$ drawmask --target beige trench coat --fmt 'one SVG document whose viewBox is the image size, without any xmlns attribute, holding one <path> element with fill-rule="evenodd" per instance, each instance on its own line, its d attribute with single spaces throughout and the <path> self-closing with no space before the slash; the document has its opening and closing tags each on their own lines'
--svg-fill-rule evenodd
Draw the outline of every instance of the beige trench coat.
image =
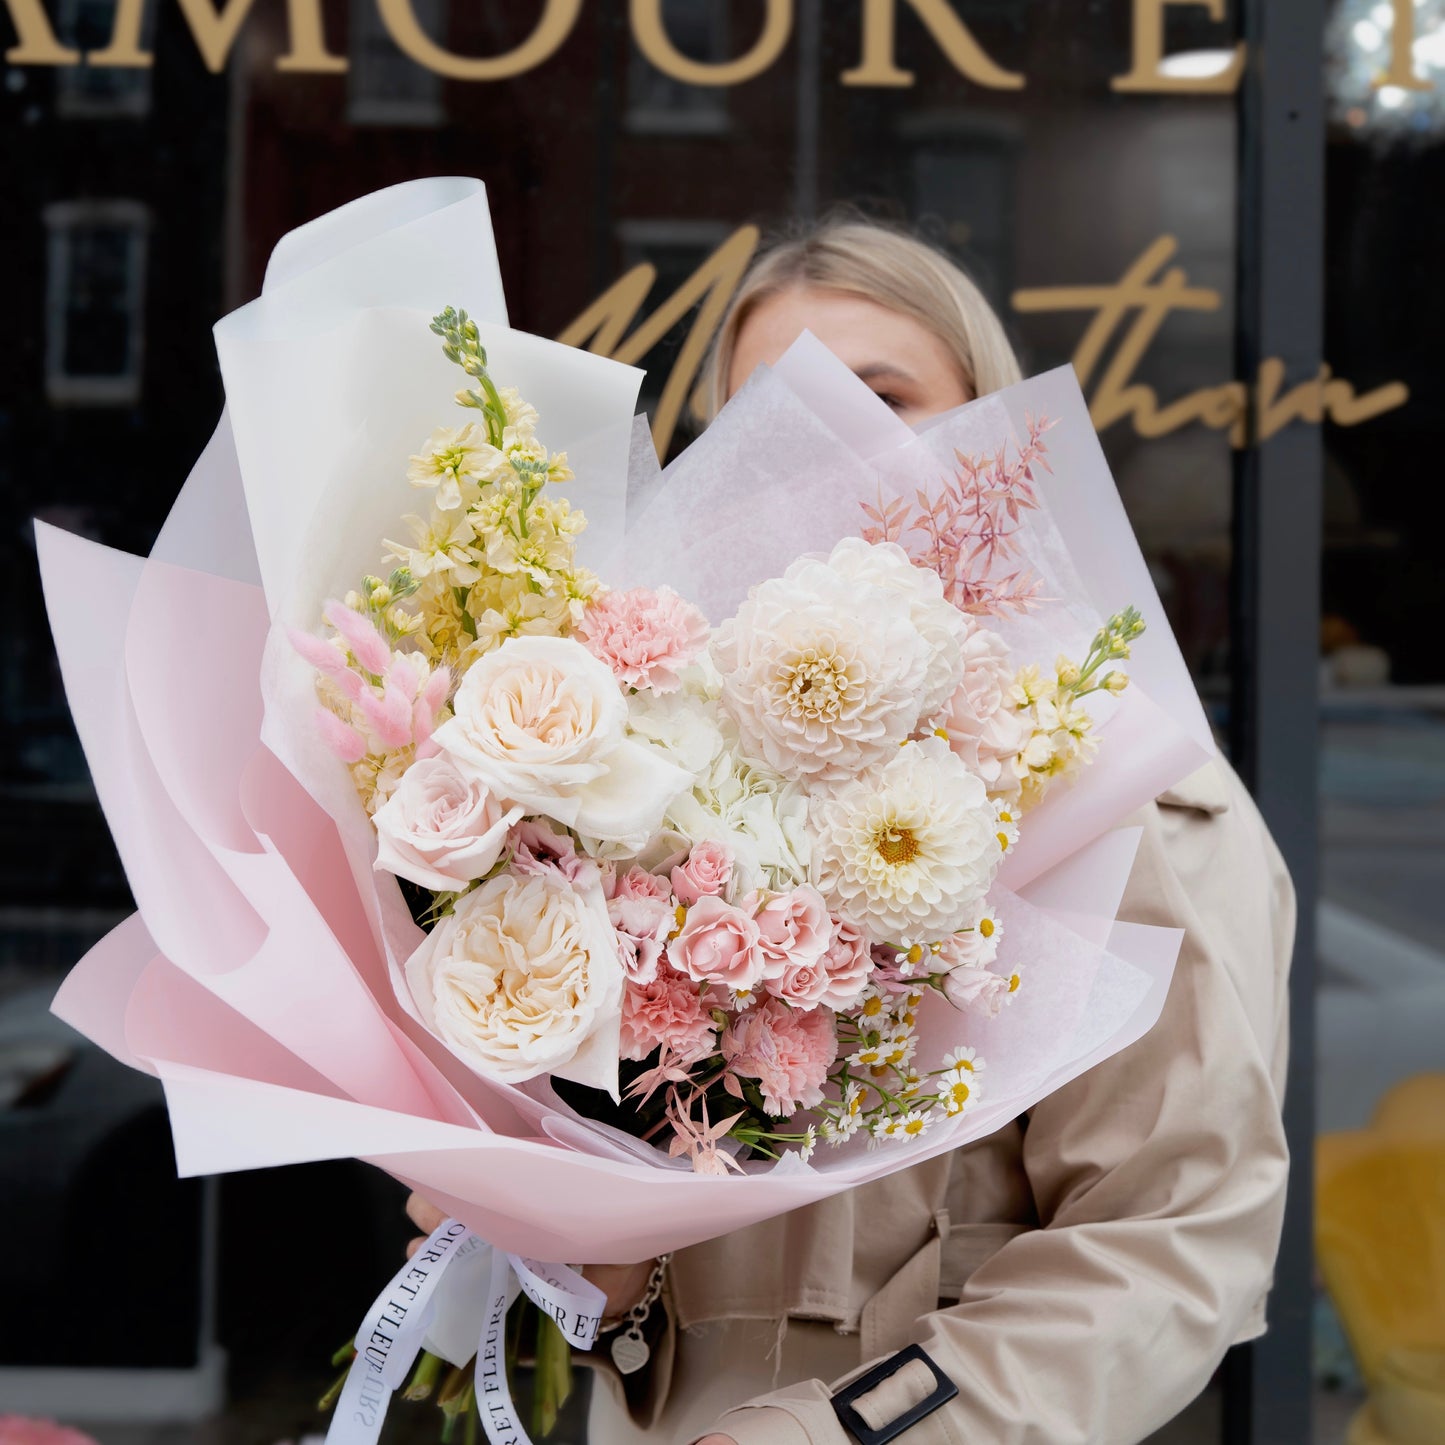
<svg viewBox="0 0 1445 1445">
<path fill-rule="evenodd" d="M 1061 1089 L 996 1134 L 943 1157 L 826 1201 L 677 1254 L 670 1269 L 667 1333 L 655 1355 L 646 1400 L 629 1413 L 606 1359 L 598 1363 L 589 1430 L 590 1445 L 683 1445 L 714 1429 L 743 1445 L 851 1445 L 830 1404 L 832 1391 L 908 1344 L 918 1342 L 958 1388 L 957 1397 L 899 1436 L 903 1445 L 1132 1445 L 1178 1413 L 1203 1387 L 1230 1345 L 1261 1333 L 1282 1216 L 1288 1162 L 1280 1117 L 1287 1040 L 1286 981 L 1294 927 L 1294 896 L 1282 862 L 1251 800 L 1227 764 L 1211 763 L 1138 815 L 1145 831 L 1120 916 L 1186 930 L 1162 1019 L 1145 1038 Z M 934 1382 L 916 1361 L 856 1403 L 863 1420 L 877 1429 L 927 1395 Z"/>
</svg>

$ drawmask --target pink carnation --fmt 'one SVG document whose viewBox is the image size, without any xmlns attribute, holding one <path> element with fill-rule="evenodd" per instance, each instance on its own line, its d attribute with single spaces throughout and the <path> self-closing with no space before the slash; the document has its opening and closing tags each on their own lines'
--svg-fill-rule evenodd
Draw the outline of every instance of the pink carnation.
<svg viewBox="0 0 1445 1445">
<path fill-rule="evenodd" d="M 683 1061 L 692 1061 L 710 1052 L 715 1044 L 715 1025 L 709 1013 L 707 995 L 700 996 L 698 985 L 665 966 L 647 983 L 628 982 L 623 997 L 620 1039 L 620 1057 L 626 1060 L 642 1061 L 656 1049 L 663 1048 Z"/>
<path fill-rule="evenodd" d="M 680 685 L 679 670 L 694 661 L 708 640 L 708 624 L 703 614 L 667 587 L 656 590 L 641 588 L 605 594 L 589 607 L 572 635 L 629 687 L 663 693 L 675 691 Z"/>
<path fill-rule="evenodd" d="M 703 896 L 715 896 L 723 894 L 732 876 L 733 862 L 731 850 L 723 843 L 712 840 L 705 840 L 694 845 L 685 862 L 671 869 L 671 884 L 678 902 L 689 907 Z"/>
<path fill-rule="evenodd" d="M 823 1099 L 823 1087 L 837 1054 L 834 1014 L 821 1008 L 805 1011 L 793 1010 L 780 1000 L 767 999 L 737 1016 L 721 1037 L 721 1050 L 729 1071 L 725 1084 L 729 1092 L 742 1098 L 738 1076 L 758 1079 L 767 1113 L 784 1118 L 801 1109 L 816 1107 Z"/>
</svg>

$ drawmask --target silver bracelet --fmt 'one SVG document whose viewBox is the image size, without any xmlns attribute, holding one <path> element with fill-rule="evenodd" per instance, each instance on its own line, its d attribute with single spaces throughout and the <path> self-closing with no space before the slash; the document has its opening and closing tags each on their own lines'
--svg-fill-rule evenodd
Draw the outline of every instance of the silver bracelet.
<svg viewBox="0 0 1445 1445">
<path fill-rule="evenodd" d="M 668 1252 L 657 1259 L 650 1274 L 642 1297 L 613 1326 L 607 1321 L 603 1321 L 603 1329 L 614 1328 L 620 1331 L 610 1342 L 610 1351 L 614 1363 L 621 1374 L 630 1375 L 642 1369 L 651 1358 L 651 1348 L 643 1335 L 642 1328 L 662 1291 L 666 1268 L 671 1256 Z"/>
</svg>

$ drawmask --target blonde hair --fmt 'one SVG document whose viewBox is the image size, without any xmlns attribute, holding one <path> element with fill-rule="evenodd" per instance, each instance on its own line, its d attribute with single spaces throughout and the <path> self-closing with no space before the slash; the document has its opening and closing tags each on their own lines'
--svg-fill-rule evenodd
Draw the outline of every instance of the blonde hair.
<svg viewBox="0 0 1445 1445">
<path fill-rule="evenodd" d="M 940 251 L 906 232 L 849 215 L 830 217 L 804 233 L 782 239 L 761 253 L 745 276 L 718 328 L 703 389 L 710 417 L 724 404 L 738 336 L 748 317 L 767 299 L 797 287 L 810 287 L 861 296 L 917 321 L 944 343 L 973 395 L 980 396 L 1020 381 L 1021 368 L 1000 319 L 971 277 Z"/>
</svg>

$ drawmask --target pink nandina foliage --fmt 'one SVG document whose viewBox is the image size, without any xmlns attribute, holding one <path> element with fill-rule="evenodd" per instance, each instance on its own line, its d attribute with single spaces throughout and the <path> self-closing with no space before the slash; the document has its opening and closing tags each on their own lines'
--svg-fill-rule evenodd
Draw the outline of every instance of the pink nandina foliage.
<svg viewBox="0 0 1445 1445">
<path fill-rule="evenodd" d="M 943 582 L 947 599 L 965 613 L 998 615 L 1010 611 L 1026 611 L 1039 602 L 1040 581 L 1025 567 L 1002 570 L 1018 559 L 1022 515 L 1040 506 L 1034 487 L 1034 468 L 1049 472 L 1043 435 L 1056 423 L 1044 419 L 1028 417 L 1028 440 L 1011 463 L 1003 444 L 990 456 L 974 457 L 955 450 L 959 471 L 932 498 L 919 488 L 912 506 L 904 498 L 885 499 L 880 491 L 877 505 L 860 504 L 874 525 L 865 526 L 860 534 L 870 543 L 891 542 L 902 546 L 916 565 L 935 571 Z"/>
</svg>

